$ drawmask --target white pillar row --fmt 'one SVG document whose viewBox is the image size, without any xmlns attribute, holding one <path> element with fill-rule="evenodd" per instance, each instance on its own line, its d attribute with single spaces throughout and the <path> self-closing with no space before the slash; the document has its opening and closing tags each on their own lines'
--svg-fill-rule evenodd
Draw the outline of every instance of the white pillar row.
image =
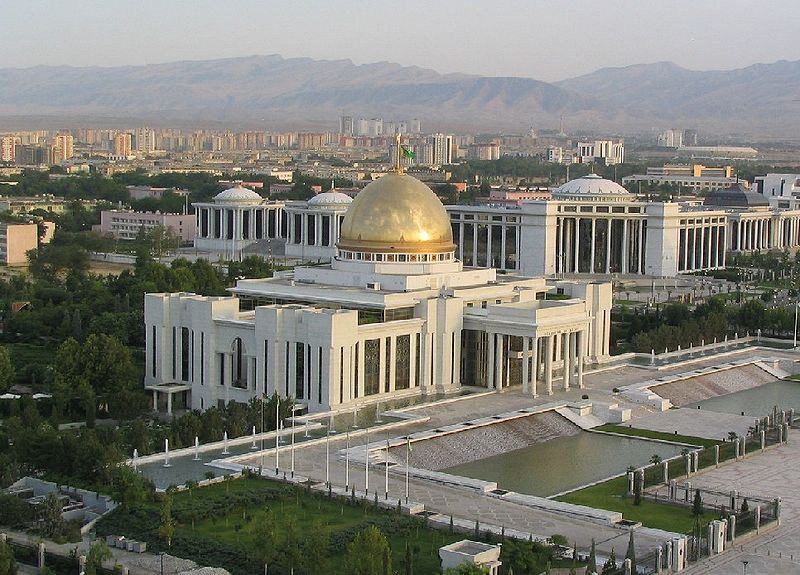
<svg viewBox="0 0 800 575">
<path fill-rule="evenodd" d="M 585 354 L 585 348 L 586 344 L 584 340 L 584 330 L 581 330 L 575 333 L 576 341 L 576 379 L 578 387 L 582 389 L 584 388 L 583 375 L 583 366 Z"/>
<path fill-rule="evenodd" d="M 535 336 L 532 340 L 532 351 L 533 355 L 531 365 L 532 369 L 531 370 L 530 378 L 531 384 L 530 386 L 532 397 L 538 397 L 537 388 L 537 383 L 539 368 L 539 338 Z"/>
<path fill-rule="evenodd" d="M 573 272 L 576 273 L 578 272 L 579 260 L 579 239 L 580 223 L 580 219 L 576 217 L 574 220 L 575 223 L 573 233 L 574 240 L 573 243 Z"/>
<path fill-rule="evenodd" d="M 564 365 L 563 372 L 563 382 L 565 390 L 569 390 L 572 371 L 572 361 L 571 340 L 572 334 L 568 332 L 563 334 L 563 339 L 564 343 L 563 348 Z"/>
<path fill-rule="evenodd" d="M 550 335 L 545 337 L 545 342 L 543 351 L 544 353 L 544 376 L 547 395 L 552 395 L 553 392 L 552 387 L 552 374 L 553 352 L 553 346 L 554 336 Z"/>
<path fill-rule="evenodd" d="M 496 341 L 496 334 L 490 332 L 487 334 L 488 338 L 488 353 L 487 386 L 489 390 L 495 389 L 495 379 L 496 363 L 495 359 Z"/>
<path fill-rule="evenodd" d="M 523 336 L 522 372 L 522 385 L 523 393 L 527 395 L 530 391 L 529 386 L 529 336 Z"/>
</svg>

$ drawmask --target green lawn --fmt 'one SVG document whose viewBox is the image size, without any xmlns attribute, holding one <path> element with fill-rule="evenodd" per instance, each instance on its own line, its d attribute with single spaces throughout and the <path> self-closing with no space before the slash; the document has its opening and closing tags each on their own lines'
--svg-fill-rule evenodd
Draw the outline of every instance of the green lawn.
<svg viewBox="0 0 800 575">
<path fill-rule="evenodd" d="M 346 574 L 344 562 L 347 546 L 357 534 L 371 525 L 378 526 L 386 536 L 392 550 L 393 570 L 404 573 L 406 542 L 412 548 L 414 573 L 439 573 L 438 547 L 472 536 L 427 527 L 422 519 L 374 508 L 372 504 L 352 503 L 348 499 L 337 498 L 272 481 L 254 478 L 243 478 L 179 494 L 174 495 L 173 514 L 176 526 L 171 549 L 167 550 L 159 535 L 159 504 L 151 502 L 141 504 L 129 510 L 118 510 L 97 524 L 98 536 L 112 534 L 147 541 L 150 551 L 163 551 L 194 560 L 200 564 L 223 567 L 235 575 L 248 575 L 264 571 L 258 564 L 256 550 L 260 545 L 255 536 L 257 524 L 269 517 L 277 538 L 278 557 L 269 568 L 271 574 L 289 573 L 292 564 L 297 575 L 307 573 Z M 532 553 L 544 569 L 550 552 L 525 542 L 514 542 L 506 540 L 503 550 L 512 553 Z M 296 543 L 290 544 L 292 532 Z"/>
<path fill-rule="evenodd" d="M 620 477 L 561 496 L 558 500 L 622 513 L 625 519 L 641 522 L 644 526 L 680 533 L 687 533 L 692 530 L 694 523 L 694 518 L 688 508 L 642 500 L 639 506 L 633 505 L 633 497 L 626 497 L 627 483 L 627 477 Z M 716 518 L 713 514 L 707 513 L 701 518 L 703 525 Z"/>
<path fill-rule="evenodd" d="M 596 431 L 603 431 L 650 439 L 655 439 L 679 443 L 682 443 L 704 447 L 712 447 L 720 441 L 697 437 L 678 435 L 629 427 L 623 425 L 613 424 L 605 424 L 593 429 Z"/>
</svg>

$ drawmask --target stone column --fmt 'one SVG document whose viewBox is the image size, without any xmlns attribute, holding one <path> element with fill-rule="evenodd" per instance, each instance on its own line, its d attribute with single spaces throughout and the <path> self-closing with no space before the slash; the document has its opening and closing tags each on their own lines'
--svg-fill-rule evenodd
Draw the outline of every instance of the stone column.
<svg viewBox="0 0 800 575">
<path fill-rule="evenodd" d="M 497 372 L 496 379 L 496 387 L 499 391 L 503 391 L 504 387 L 505 379 L 504 362 L 505 364 L 503 350 L 504 352 L 505 335 L 501 334 L 497 334 L 496 341 L 497 348 L 495 354 Z"/>
<path fill-rule="evenodd" d="M 728 518 L 728 522 L 730 538 L 731 542 L 734 542 L 736 537 L 736 514 L 730 514 Z"/>
<path fill-rule="evenodd" d="M 545 372 L 544 374 L 546 390 L 547 395 L 552 395 L 553 392 L 552 387 L 552 371 L 553 349 L 553 342 L 554 336 L 550 335 L 545 338 L 544 352 L 545 356 L 544 361 L 544 368 Z"/>
<path fill-rule="evenodd" d="M 583 372 L 583 366 L 585 357 L 585 353 L 584 331 L 582 330 L 576 333 L 576 373 L 577 384 L 580 389 L 584 389 Z"/>
<path fill-rule="evenodd" d="M 522 388 L 524 394 L 530 394 L 529 375 L 529 336 L 523 336 L 522 372 Z"/>
<path fill-rule="evenodd" d="M 663 481 L 665 484 L 669 482 L 669 461 L 665 459 L 662 463 L 663 467 Z"/>
<path fill-rule="evenodd" d="M 172 414 L 172 400 L 173 394 L 169 392 L 167 392 L 167 414 L 171 416 Z"/>
<path fill-rule="evenodd" d="M 719 444 L 715 444 L 714 446 L 715 462 L 715 467 L 719 467 Z"/>
<path fill-rule="evenodd" d="M 537 387 L 537 383 L 539 368 L 539 338 L 537 337 L 532 338 L 533 345 L 531 367 L 531 392 L 533 397 L 538 397 Z"/>
<path fill-rule="evenodd" d="M 565 390 L 569 390 L 570 386 L 571 373 L 573 368 L 572 361 L 571 341 L 572 335 L 570 332 L 563 334 L 564 345 L 563 343 L 563 365 L 564 363 L 563 372 L 563 382 Z"/>
<path fill-rule="evenodd" d="M 488 338 L 488 365 L 487 374 L 488 378 L 487 385 L 488 389 L 495 389 L 495 379 L 496 363 L 495 359 L 496 341 L 496 334 L 490 332 L 487 334 Z"/>
</svg>

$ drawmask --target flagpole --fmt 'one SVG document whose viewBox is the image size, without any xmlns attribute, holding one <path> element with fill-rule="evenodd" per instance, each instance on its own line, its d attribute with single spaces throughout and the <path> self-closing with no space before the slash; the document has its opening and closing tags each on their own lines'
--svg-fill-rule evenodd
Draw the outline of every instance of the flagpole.
<svg viewBox="0 0 800 575">
<path fill-rule="evenodd" d="M 406 458 L 405 481 L 405 497 L 406 503 L 408 503 L 409 497 L 409 464 L 410 442 L 410 436 L 407 436 L 406 453 Z"/>
<path fill-rule="evenodd" d="M 387 436 L 386 443 L 386 450 L 384 466 L 385 466 L 385 499 L 388 500 L 389 472 L 388 474 L 389 466 L 389 439 Z"/>
<path fill-rule="evenodd" d="M 295 444 L 295 422 L 294 407 L 292 410 L 291 439 L 291 448 L 290 452 L 291 456 L 291 477 L 294 478 L 294 474 L 295 454 L 294 450 Z"/>
<path fill-rule="evenodd" d="M 330 487 L 330 481 L 329 460 L 329 449 L 330 429 L 328 428 L 326 435 L 326 486 Z"/>
<path fill-rule="evenodd" d="M 276 421 L 275 454 L 276 461 L 275 464 L 275 473 L 277 478 L 279 472 L 279 439 L 280 435 L 279 420 L 279 410 L 280 400 L 278 396 L 276 403 Z"/>
<path fill-rule="evenodd" d="M 346 471 L 345 484 L 346 491 L 349 491 L 349 450 L 350 446 L 349 433 L 349 429 L 346 432 L 346 448 L 345 452 L 346 466 Z"/>
<path fill-rule="evenodd" d="M 369 482 L 369 447 L 368 449 L 369 441 L 369 429 L 367 426 L 365 429 L 365 496 L 369 495 L 368 494 Z"/>
</svg>

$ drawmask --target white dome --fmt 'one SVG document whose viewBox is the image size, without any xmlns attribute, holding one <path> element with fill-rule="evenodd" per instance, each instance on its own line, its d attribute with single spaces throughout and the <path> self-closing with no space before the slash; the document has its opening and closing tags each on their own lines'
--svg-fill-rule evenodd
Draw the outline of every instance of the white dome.
<svg viewBox="0 0 800 575">
<path fill-rule="evenodd" d="M 310 206 L 324 206 L 345 205 L 349 204 L 353 201 L 351 197 L 343 193 L 334 191 L 328 191 L 316 195 L 308 200 L 307 203 Z"/>
<path fill-rule="evenodd" d="M 214 201 L 218 203 L 259 203 L 264 199 L 256 192 L 240 186 L 227 189 L 214 196 Z"/>
<path fill-rule="evenodd" d="M 563 199 L 567 198 L 576 199 L 588 199 L 610 197 L 630 196 L 632 194 L 623 187 L 615 182 L 604 178 L 596 174 L 588 174 L 588 175 L 578 178 L 569 181 L 554 190 L 552 195 L 556 199 Z"/>
</svg>

